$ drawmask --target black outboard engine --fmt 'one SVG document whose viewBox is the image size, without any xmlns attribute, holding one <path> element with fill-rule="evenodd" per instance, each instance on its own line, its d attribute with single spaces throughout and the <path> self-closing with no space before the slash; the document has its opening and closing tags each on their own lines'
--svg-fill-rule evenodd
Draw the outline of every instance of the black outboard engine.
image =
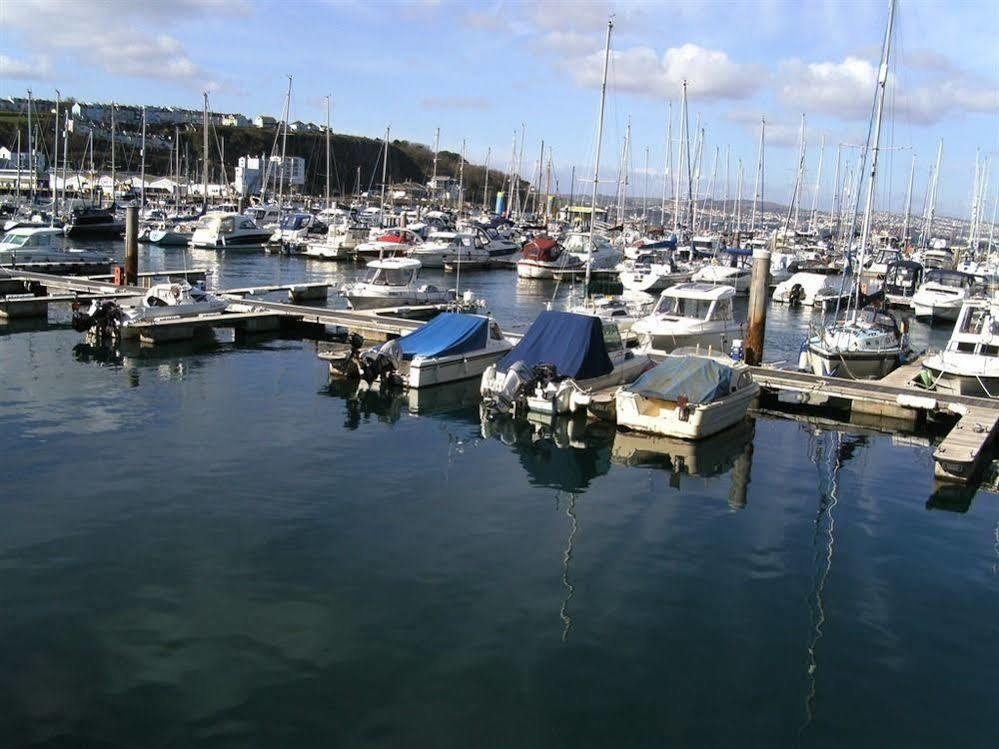
<svg viewBox="0 0 999 749">
<path fill-rule="evenodd" d="M 396 341 L 391 341 L 377 348 L 372 349 L 361 356 L 360 361 L 361 376 L 369 386 L 377 379 L 382 387 L 401 386 L 403 382 L 397 371 L 399 363 L 402 359 L 402 350 L 400 344 Z"/>
<path fill-rule="evenodd" d="M 805 295 L 804 289 L 800 283 L 797 283 L 792 286 L 788 296 L 788 302 L 790 306 L 800 306 Z"/>
<path fill-rule="evenodd" d="M 79 332 L 89 333 L 97 343 L 115 343 L 120 340 L 121 332 L 121 325 L 124 319 L 124 314 L 121 309 L 114 301 L 106 300 L 93 303 L 87 311 L 81 311 L 78 301 L 73 303 L 72 327 Z"/>
</svg>

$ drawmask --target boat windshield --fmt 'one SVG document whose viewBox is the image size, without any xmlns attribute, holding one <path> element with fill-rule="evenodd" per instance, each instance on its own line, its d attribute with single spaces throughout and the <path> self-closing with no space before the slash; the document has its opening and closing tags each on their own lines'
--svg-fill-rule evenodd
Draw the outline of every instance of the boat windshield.
<svg viewBox="0 0 999 749">
<path fill-rule="evenodd" d="M 304 227 L 307 223 L 310 217 L 306 215 L 291 215 L 284 217 L 281 221 L 281 229 L 288 230 L 298 230 Z"/>
<path fill-rule="evenodd" d="M 376 270 L 374 275 L 369 283 L 380 286 L 403 286 L 409 283 L 412 272 L 410 269 L 390 268 L 381 268 Z"/>
<path fill-rule="evenodd" d="M 974 279 L 969 275 L 956 271 L 944 269 L 933 269 L 926 273 L 925 282 L 932 282 L 943 285 L 958 288 L 965 288 L 971 286 Z"/>
<path fill-rule="evenodd" d="M 990 312 L 987 308 L 975 306 L 976 307 L 968 307 L 962 318 L 959 328 L 960 333 L 979 335 L 983 332 L 983 327 L 987 321 L 991 329 L 991 317 Z"/>
<path fill-rule="evenodd" d="M 0 242 L 0 246 L 9 247 L 19 247 L 24 245 L 30 237 L 27 235 L 10 233 L 4 236 Z"/>
<path fill-rule="evenodd" d="M 656 310 L 657 314 L 664 314 L 693 319 L 704 320 L 708 319 L 708 315 L 711 310 L 712 300 L 665 296 L 660 299 Z"/>
<path fill-rule="evenodd" d="M 207 216 L 207 215 L 198 220 L 197 227 L 200 229 L 210 229 L 214 227 L 215 223 L 215 216 Z"/>
<path fill-rule="evenodd" d="M 890 315 L 872 308 L 864 308 L 858 313 L 857 318 L 858 322 L 871 326 L 895 330 L 897 326 L 895 319 Z"/>
</svg>

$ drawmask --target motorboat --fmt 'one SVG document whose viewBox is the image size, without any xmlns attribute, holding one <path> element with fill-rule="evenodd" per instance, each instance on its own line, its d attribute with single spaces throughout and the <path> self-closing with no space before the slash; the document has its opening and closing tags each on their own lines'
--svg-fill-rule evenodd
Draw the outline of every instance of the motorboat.
<svg viewBox="0 0 999 749">
<path fill-rule="evenodd" d="M 927 318 L 931 320 L 956 320 L 964 302 L 978 291 L 978 284 L 975 277 L 958 271 L 939 268 L 929 268 L 924 275 L 923 282 L 911 297 L 914 313 L 917 318 Z"/>
<path fill-rule="evenodd" d="M 618 327 L 622 335 L 628 335 L 635 322 L 648 316 L 655 306 L 656 298 L 645 293 L 625 291 L 622 295 L 598 295 L 590 296 L 578 303 L 572 303 L 568 306 L 567 311 L 579 314 L 593 315 L 606 322 L 613 323 Z"/>
<path fill-rule="evenodd" d="M 243 215 L 251 219 L 257 227 L 267 230 L 272 233 L 279 228 L 282 220 L 282 212 L 280 206 L 269 204 L 267 205 L 255 205 L 248 208 L 244 211 Z"/>
<path fill-rule="evenodd" d="M 162 221 L 150 227 L 148 235 L 148 242 L 162 246 L 187 246 L 193 238 L 196 222 L 180 222 Z"/>
<path fill-rule="evenodd" d="M 457 300 L 455 290 L 443 289 L 430 284 L 418 285 L 418 277 L 422 266 L 419 260 L 405 257 L 387 257 L 367 262 L 367 266 L 372 272 L 367 280 L 346 285 L 341 289 L 351 309 L 367 309 L 413 305 L 444 304 Z"/>
<path fill-rule="evenodd" d="M 886 269 L 882 288 L 886 303 L 893 307 L 911 308 L 913 297 L 923 280 L 924 270 L 922 264 L 911 260 L 897 259 L 889 262 Z"/>
<path fill-rule="evenodd" d="M 520 258 L 516 264 L 518 277 L 532 279 L 553 279 L 558 272 L 568 270 L 580 270 L 585 267 L 585 261 L 568 252 L 553 238 L 543 235 L 534 238 L 525 245 Z"/>
<path fill-rule="evenodd" d="M 851 379 L 880 379 L 902 364 L 908 350 L 908 338 L 892 315 L 873 306 L 867 306 L 811 334 L 803 346 L 799 359 L 799 369 L 812 372 L 818 375 L 841 377 Z"/>
<path fill-rule="evenodd" d="M 495 227 L 488 226 L 480 228 L 480 237 L 483 241 L 483 247 L 488 253 L 490 257 L 507 257 L 516 253 L 521 249 L 521 243 L 514 238 L 509 236 L 505 236 Z"/>
<path fill-rule="evenodd" d="M 797 254 L 779 251 L 773 251 L 771 254 L 769 286 L 772 288 L 789 279 L 797 270 L 799 259 Z"/>
<path fill-rule="evenodd" d="M 445 384 L 481 376 L 485 369 L 507 354 L 514 346 L 503 334 L 498 324 L 487 316 L 445 311 L 410 333 L 362 353 L 354 345 L 345 357 L 328 357 L 331 375 L 363 379 L 370 385 L 376 383 L 394 383 L 412 388 L 419 388 Z"/>
<path fill-rule="evenodd" d="M 617 426 L 657 435 L 693 440 L 709 437 L 745 419 L 749 406 L 759 393 L 759 385 L 754 381 L 747 365 L 724 356 L 703 354 L 686 350 L 672 353 L 632 383 L 619 389 L 615 395 Z"/>
<path fill-rule="evenodd" d="M 966 301 L 963 305 L 950 338 L 944 350 L 926 357 L 923 361 L 920 381 L 925 386 L 940 392 L 991 398 L 999 397 L 999 306 L 995 301 L 981 298 Z"/>
<path fill-rule="evenodd" d="M 37 226 L 21 226 L 12 229 L 4 234 L 0 240 L 0 266 L 9 266 L 28 263 L 56 263 L 75 262 L 108 264 L 112 261 L 105 253 L 89 250 L 64 248 L 64 235 L 61 229 Z"/>
<path fill-rule="evenodd" d="M 269 242 L 277 244 L 305 245 L 311 239 L 317 239 L 327 234 L 328 227 L 315 216 L 308 213 L 291 213 L 282 217 L 278 227 L 271 236 Z"/>
<path fill-rule="evenodd" d="M 257 249 L 267 242 L 272 233 L 269 229 L 261 228 L 248 216 L 234 213 L 210 212 L 200 218 L 191 239 L 190 246 L 200 248 L 237 249 L 246 248 Z"/>
<path fill-rule="evenodd" d="M 64 225 L 63 230 L 66 236 L 74 239 L 83 237 L 96 238 L 104 237 L 111 238 L 120 236 L 124 231 L 125 227 L 124 222 L 117 218 L 113 210 L 94 207 L 75 208 L 71 213 L 68 222 Z"/>
<path fill-rule="evenodd" d="M 592 234 L 592 252 L 590 251 L 591 243 L 590 233 L 585 232 L 570 232 L 561 239 L 561 244 L 566 252 L 584 264 L 590 262 L 591 269 L 613 269 L 622 260 L 622 253 L 612 245 L 608 239 L 598 234 Z"/>
<path fill-rule="evenodd" d="M 662 251 L 653 250 L 640 252 L 633 260 L 627 261 L 620 266 L 619 278 L 624 290 L 635 292 L 659 293 L 670 286 L 691 280 L 692 271 L 688 268 L 681 266 L 673 260 L 672 251 Z"/>
<path fill-rule="evenodd" d="M 482 375 L 481 393 L 489 406 L 500 411 L 526 411 L 550 415 L 563 414 L 585 409 L 593 392 L 605 388 L 630 382 L 651 366 L 649 358 L 626 347 L 617 326 L 593 316 L 553 311 L 541 313 L 514 348 L 495 364 L 489 366 Z"/>
<path fill-rule="evenodd" d="M 356 246 L 354 250 L 356 257 L 389 257 L 405 255 L 418 246 L 422 241 L 421 237 L 413 230 L 406 228 L 394 228 L 390 229 L 374 229 L 369 240 Z"/>
<path fill-rule="evenodd" d="M 733 288 L 736 294 L 748 294 L 752 275 L 751 264 L 742 253 L 751 253 L 751 251 L 744 251 L 728 250 L 724 254 L 730 256 L 728 262 L 723 262 L 719 256 L 716 261 L 701 267 L 691 276 L 691 280 L 695 282 L 729 286 Z"/>
<path fill-rule="evenodd" d="M 654 359 L 659 359 L 677 348 L 696 346 L 721 352 L 727 351 L 732 340 L 739 330 L 734 321 L 732 302 L 736 294 L 733 287 L 690 282 L 677 285 L 663 291 L 652 313 L 634 324 L 631 329 L 641 342 L 643 350 Z"/>
<path fill-rule="evenodd" d="M 368 238 L 368 229 L 364 225 L 353 223 L 331 224 L 324 239 L 312 239 L 306 243 L 303 254 L 307 256 L 330 260 L 343 260 L 353 257 L 355 248 Z"/>
<path fill-rule="evenodd" d="M 147 321 L 195 317 L 223 312 L 230 303 L 207 292 L 199 286 L 191 286 L 186 280 L 156 284 L 147 289 L 141 297 L 121 301 L 107 300 L 94 300 L 85 311 L 75 308 L 72 321 L 73 327 L 80 332 L 92 331 L 98 339 L 118 340 L 136 337 L 138 333 L 135 324 Z"/>
<path fill-rule="evenodd" d="M 900 249 L 896 247 L 881 247 L 874 255 L 864 270 L 865 276 L 883 279 L 891 265 L 903 259 L 903 257 Z"/>
<path fill-rule="evenodd" d="M 798 272 L 776 286 L 772 294 L 772 302 L 783 303 L 792 306 L 812 307 L 825 311 L 836 307 L 837 301 L 847 300 L 850 295 L 850 286 L 845 284 L 837 277 L 811 272 Z"/>
<path fill-rule="evenodd" d="M 451 263 L 456 264 L 460 262 L 464 265 L 476 265 L 481 266 L 489 262 L 491 256 L 476 233 L 466 232 L 435 231 L 429 234 L 427 240 L 410 250 L 409 256 L 419 260 L 424 268 L 442 268 Z"/>
</svg>

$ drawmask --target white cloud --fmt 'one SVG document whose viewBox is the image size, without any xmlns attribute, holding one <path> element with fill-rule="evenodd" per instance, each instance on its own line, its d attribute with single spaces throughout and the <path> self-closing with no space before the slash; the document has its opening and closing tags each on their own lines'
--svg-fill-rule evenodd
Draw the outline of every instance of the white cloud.
<svg viewBox="0 0 999 749">
<path fill-rule="evenodd" d="M 542 40 L 542 46 L 548 52 L 575 57 L 592 53 L 596 50 L 602 50 L 603 42 L 596 35 L 582 33 L 571 31 L 551 31 L 545 34 Z"/>
<path fill-rule="evenodd" d="M 845 120 L 863 120 L 871 114 L 878 70 L 871 62 L 855 57 L 847 57 L 841 62 L 805 63 L 799 60 L 784 61 L 780 67 L 780 96 L 788 104 L 808 113 L 826 114 Z M 950 76 L 931 85 L 900 85 L 897 77 L 892 73 L 888 80 L 889 91 L 895 89 L 892 99 L 894 110 L 904 120 L 919 124 L 934 124 L 958 111 L 987 113 L 999 110 L 999 98 L 996 84 L 963 73 L 952 66 L 943 58 L 936 56 L 923 59 L 918 63 Z"/>
<path fill-rule="evenodd" d="M 447 97 L 431 97 L 421 100 L 420 105 L 422 108 L 430 110 L 482 110 L 490 108 L 490 101 L 484 97 L 445 96 Z"/>
<path fill-rule="evenodd" d="M 735 63 L 722 51 L 707 49 L 690 43 L 678 47 L 670 48 L 660 57 L 652 47 L 642 46 L 612 52 L 611 81 L 618 89 L 660 98 L 676 96 L 684 79 L 688 81 L 688 96 L 692 99 L 745 99 L 753 95 L 765 77 L 764 73 L 755 66 Z M 596 51 L 580 59 L 566 63 L 578 84 L 588 86 L 600 86 L 604 51 Z"/>
<path fill-rule="evenodd" d="M 39 55 L 24 59 L 16 58 L 5 55 L 0 55 L 0 79 L 23 80 L 49 80 L 52 75 L 51 61 L 47 56 Z"/>
</svg>

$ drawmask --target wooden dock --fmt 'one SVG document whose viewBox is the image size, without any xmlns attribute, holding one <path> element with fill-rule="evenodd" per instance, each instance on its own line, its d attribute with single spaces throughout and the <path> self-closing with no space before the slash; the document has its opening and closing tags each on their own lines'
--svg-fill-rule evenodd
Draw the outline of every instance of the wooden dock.
<svg viewBox="0 0 999 749">
<path fill-rule="evenodd" d="M 289 316 L 283 313 L 254 311 L 246 312 L 227 312 L 227 311 L 193 317 L 169 318 L 136 322 L 128 325 L 128 329 L 133 336 L 137 336 L 143 345 L 153 345 L 193 339 L 200 333 L 217 328 L 232 328 L 237 336 L 254 333 L 271 332 L 279 329 L 281 325 Z"/>
</svg>

